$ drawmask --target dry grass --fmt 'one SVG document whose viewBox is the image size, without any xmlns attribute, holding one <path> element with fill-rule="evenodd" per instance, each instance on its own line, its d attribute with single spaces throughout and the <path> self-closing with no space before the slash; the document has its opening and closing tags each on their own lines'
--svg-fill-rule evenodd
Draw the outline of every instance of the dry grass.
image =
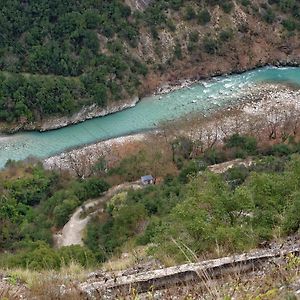
<svg viewBox="0 0 300 300">
<path fill-rule="evenodd" d="M 245 274 L 241 268 L 236 268 L 234 272 L 222 275 L 220 278 L 210 278 L 209 274 L 199 274 L 199 280 L 170 287 L 162 291 L 157 291 L 136 296 L 134 291 L 126 299 L 174 299 L 178 300 L 182 299 L 187 300 L 234 300 L 284 300 L 282 299 L 290 300 L 299 299 L 300 281 L 300 258 L 292 255 L 286 258 L 278 258 L 268 263 L 262 263 Z"/>
<path fill-rule="evenodd" d="M 133 248 L 132 244 L 127 244 L 124 248 L 123 254 L 118 256 L 114 256 L 104 263 L 102 267 L 104 271 L 116 271 L 125 270 L 129 268 L 133 267 L 142 262 L 142 261 L 149 260 L 147 254 L 148 247 L 142 246 L 137 247 Z"/>
<path fill-rule="evenodd" d="M 231 300 L 235 299 L 248 300 L 269 300 L 273 299 L 277 300 L 286 299 L 288 300 L 297 299 L 297 292 L 300 288 L 300 258 L 291 255 L 287 257 L 276 258 L 267 263 L 263 263 L 254 267 L 249 272 L 244 273 L 243 269 L 238 267 L 230 272 L 224 271 L 220 277 L 216 278 L 210 277 L 210 274 L 198 274 L 199 280 L 168 287 L 160 291 L 155 291 L 151 288 L 147 293 L 139 294 L 136 289 L 132 289 L 129 294 L 117 294 L 114 299 L 150 300 L 155 299 L 198 300 L 202 299 L 209 300 Z M 9 271 L 5 271 L 11 278 L 6 285 L 0 285 L 0 300 L 20 299 L 21 295 L 30 299 L 72 299 L 70 300 L 85 299 L 77 287 L 77 284 L 85 280 L 88 271 L 83 269 L 76 264 L 72 264 L 69 268 L 62 268 L 60 272 L 52 271 L 37 272 L 27 270 L 17 269 Z M 134 253 L 130 253 L 129 257 L 112 260 L 105 265 L 106 269 L 115 270 L 130 266 L 135 260 Z M 144 256 L 146 252 L 145 248 L 141 247 L 135 254 Z M 28 286 L 28 290 L 24 289 Z"/>
<path fill-rule="evenodd" d="M 18 269 L 0 271 L 0 273 L 6 274 L 9 279 L 2 292 L 0 284 L 0 299 L 20 299 L 21 295 L 25 298 L 25 295 L 31 299 L 31 297 L 37 297 L 37 299 L 83 299 L 77 287 L 78 283 L 85 280 L 89 271 L 84 269 L 79 265 L 75 263 L 72 263 L 68 266 L 62 267 L 60 271 L 51 270 L 47 271 L 41 271 L 41 272 L 18 268 Z"/>
</svg>

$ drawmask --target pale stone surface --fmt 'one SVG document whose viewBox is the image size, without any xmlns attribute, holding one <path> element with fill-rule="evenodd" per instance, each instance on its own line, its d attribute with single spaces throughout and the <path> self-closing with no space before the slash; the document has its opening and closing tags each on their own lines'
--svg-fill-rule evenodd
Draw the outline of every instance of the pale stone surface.
<svg viewBox="0 0 300 300">
<path fill-rule="evenodd" d="M 222 163 L 209 166 L 208 169 L 213 172 L 219 174 L 223 173 L 230 169 L 234 167 L 241 166 L 248 168 L 253 164 L 253 162 L 251 158 L 246 158 L 248 159 L 237 159 Z"/>
<path fill-rule="evenodd" d="M 70 117 L 64 117 L 50 118 L 42 123 L 40 127 L 40 131 L 44 131 L 56 129 L 64 127 L 73 124 L 79 123 L 92 118 L 103 116 L 117 112 L 125 109 L 134 107 L 140 99 L 136 97 L 129 101 L 116 105 L 116 103 L 109 105 L 105 109 L 94 104 L 90 106 L 82 108 L 78 113 L 76 113 Z"/>
<path fill-rule="evenodd" d="M 158 289 L 168 286 L 197 279 L 201 281 L 206 278 L 208 273 L 210 278 L 216 277 L 218 275 L 231 273 L 237 270 L 246 272 L 254 266 L 261 263 L 277 257 L 295 253 L 299 255 L 300 247 L 299 243 L 294 244 L 292 243 L 284 246 L 278 245 L 272 249 L 252 251 L 248 253 L 204 261 L 196 263 L 187 264 L 161 269 L 130 275 L 124 275 L 120 272 L 107 277 L 105 273 L 98 277 L 98 280 L 83 283 L 78 287 L 88 299 L 96 299 L 99 294 L 103 295 L 107 299 L 113 299 L 115 294 L 120 291 L 125 292 L 129 292 L 131 288 L 135 288 L 140 292 L 145 292 L 151 288 Z"/>
</svg>

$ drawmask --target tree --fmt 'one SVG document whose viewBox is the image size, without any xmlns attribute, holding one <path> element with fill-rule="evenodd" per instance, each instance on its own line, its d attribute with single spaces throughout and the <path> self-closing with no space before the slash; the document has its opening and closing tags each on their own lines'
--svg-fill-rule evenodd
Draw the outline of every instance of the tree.
<svg viewBox="0 0 300 300">
<path fill-rule="evenodd" d="M 197 20 L 198 18 L 198 23 L 202 25 L 205 25 L 211 21 L 211 16 L 208 10 L 206 8 L 202 10 L 198 15 Z"/>
<path fill-rule="evenodd" d="M 203 41 L 203 44 L 205 52 L 209 54 L 215 54 L 218 48 L 217 41 L 214 39 L 210 37 L 206 36 Z"/>
</svg>

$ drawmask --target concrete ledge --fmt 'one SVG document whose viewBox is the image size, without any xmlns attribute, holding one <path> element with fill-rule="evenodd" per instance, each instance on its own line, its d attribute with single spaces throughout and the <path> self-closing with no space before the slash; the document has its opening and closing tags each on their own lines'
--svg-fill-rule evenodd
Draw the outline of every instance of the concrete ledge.
<svg viewBox="0 0 300 300">
<path fill-rule="evenodd" d="M 259 264 L 277 257 L 285 256 L 289 254 L 294 254 L 299 255 L 300 249 L 300 245 L 288 246 L 284 248 L 279 247 L 275 249 L 261 250 L 222 258 L 187 264 L 131 275 L 124 276 L 121 274 L 109 279 L 103 278 L 98 281 L 80 284 L 79 288 L 83 295 L 89 299 L 94 299 L 102 295 L 106 295 L 107 300 L 118 293 L 130 293 L 130 290 L 133 288 L 140 293 L 145 292 L 151 289 L 157 290 L 174 285 L 195 280 L 202 282 L 206 279 L 216 278 L 222 275 L 233 273 L 235 271 L 246 272 L 254 268 Z"/>
</svg>

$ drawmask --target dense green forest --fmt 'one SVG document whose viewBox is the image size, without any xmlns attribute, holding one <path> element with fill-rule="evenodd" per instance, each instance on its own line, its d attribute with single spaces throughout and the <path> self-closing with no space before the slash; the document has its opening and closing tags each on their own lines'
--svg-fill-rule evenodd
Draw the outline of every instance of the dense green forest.
<svg viewBox="0 0 300 300">
<path fill-rule="evenodd" d="M 50 115 L 66 115 L 77 111 L 85 105 L 96 103 L 104 108 L 108 101 L 115 101 L 138 95 L 141 91 L 140 87 L 149 71 L 158 74 L 166 72 L 172 67 L 173 61 L 184 59 L 182 45 L 186 41 L 190 55 L 199 51 L 212 55 L 218 54 L 218 49 L 235 37 L 239 33 L 247 32 L 247 28 L 243 26 L 237 30 L 227 26 L 216 31 L 210 26 L 213 9 L 219 5 L 224 14 L 231 14 L 234 9 L 233 1 L 206 0 L 198 1 L 176 0 L 168 1 L 156 0 L 144 11 L 134 11 L 121 0 L 107 1 L 103 0 L 95 1 L 33 1 L 3 0 L 0 11 L 0 121 L 11 123 L 19 121 L 28 122 L 37 121 Z M 245 12 L 256 16 L 267 24 L 280 23 L 291 36 L 299 27 L 300 6 L 297 0 L 270 0 L 266 2 L 241 0 L 239 3 Z M 172 59 L 163 63 L 159 60 L 163 42 L 158 35 L 162 31 L 167 31 L 172 35 L 177 35 L 176 25 L 180 20 L 192 28 L 196 24 L 212 31 L 204 37 L 199 38 L 199 32 L 191 30 L 185 41 L 177 40 Z M 145 34 L 151 37 L 154 49 L 154 59 L 147 59 L 138 51 L 142 47 L 148 47 L 142 44 L 141 39 Z"/>
<path fill-rule="evenodd" d="M 52 234 L 66 223 L 74 210 L 88 199 L 98 197 L 110 187 L 108 183 L 115 174 L 122 174 L 121 180 L 125 181 L 129 174 L 135 174 L 130 180 L 137 180 L 140 174 L 137 168 L 138 161 L 133 157 L 127 157 L 106 173 L 86 179 L 76 179 L 68 174 L 44 170 L 39 163 L 21 163 L 9 162 L 4 170 L 0 171 L 0 267 L 26 267 L 32 269 L 57 269 L 75 260 L 83 266 L 94 266 L 107 260 L 113 255 L 121 253 L 128 242 L 133 247 L 140 245 L 147 245 L 149 254 L 153 255 L 165 263 L 183 262 L 203 255 L 218 256 L 246 250 L 257 246 L 262 242 L 281 237 L 296 232 L 300 227 L 299 204 L 300 144 L 292 141 L 285 144 L 279 144 L 262 149 L 258 148 L 256 140 L 252 137 L 234 135 L 227 139 L 223 147 L 208 150 L 194 159 L 190 159 L 188 153 L 191 149 L 183 138 L 178 142 L 174 159 L 178 169 L 174 174 L 166 174 L 161 184 L 150 186 L 140 190 L 131 190 L 116 195 L 107 203 L 104 211 L 92 219 L 87 228 L 84 247 L 78 246 L 65 247 L 54 251 Z M 241 166 L 230 169 L 224 173 L 217 175 L 207 170 L 207 166 L 236 158 L 250 157 L 251 154 L 254 164 L 248 168 Z M 140 164 L 141 174 L 145 172 Z M 135 164 L 129 162 L 135 160 Z"/>
<path fill-rule="evenodd" d="M 68 259 L 75 258 L 85 266 L 88 262 L 84 253 L 88 250 L 80 247 L 71 247 L 70 249 L 62 250 L 57 253 L 50 248 L 53 246 L 52 229 L 62 227 L 68 220 L 70 215 L 76 207 L 80 206 L 85 200 L 99 196 L 109 188 L 108 183 L 101 179 L 97 178 L 91 178 L 84 181 L 76 180 L 66 174 L 61 174 L 44 170 L 40 164 L 32 165 L 25 165 L 12 162 L 8 164 L 7 169 L 1 172 L 0 179 L 0 252 L 7 250 L 14 252 L 23 251 L 20 260 L 17 254 L 13 259 L 12 264 L 33 268 L 56 268 L 63 264 L 62 257 L 68 264 Z M 92 252 L 88 256 L 90 261 L 94 261 Z M 48 251 L 50 252 L 49 261 L 45 255 Z M 6 259 L 4 254 L 0 259 L 1 262 Z"/>
</svg>

